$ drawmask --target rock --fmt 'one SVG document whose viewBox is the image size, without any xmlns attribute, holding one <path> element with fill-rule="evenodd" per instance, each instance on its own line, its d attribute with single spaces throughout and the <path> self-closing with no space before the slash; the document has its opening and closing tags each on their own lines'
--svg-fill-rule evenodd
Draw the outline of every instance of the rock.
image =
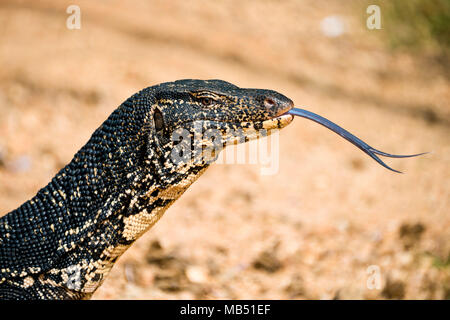
<svg viewBox="0 0 450 320">
<path fill-rule="evenodd" d="M 276 253 L 276 247 L 275 247 L 268 250 L 261 252 L 257 258 L 253 261 L 252 266 L 256 269 L 262 270 L 271 273 L 275 272 L 282 268 L 282 264 L 280 260 L 277 258 Z"/>
<path fill-rule="evenodd" d="M 136 265 L 132 263 L 125 263 L 124 266 L 124 276 L 127 282 L 127 283 L 134 284 L 139 282 L 141 282 L 137 280 L 138 276 L 137 275 Z"/>
<path fill-rule="evenodd" d="M 187 278 L 193 283 L 203 283 L 207 282 L 208 276 L 207 277 L 207 272 L 203 267 L 199 266 L 188 266 L 186 272 Z"/>
<path fill-rule="evenodd" d="M 443 297 L 444 300 L 450 300 L 450 287 L 446 287 L 444 290 Z"/>
<path fill-rule="evenodd" d="M 188 280 L 185 273 L 185 269 L 181 267 L 175 267 L 177 268 L 172 268 L 165 270 L 160 270 L 155 274 L 154 281 L 155 286 L 164 291 L 175 292 L 183 290 L 187 288 L 188 284 Z"/>
<path fill-rule="evenodd" d="M 191 284 L 186 272 L 188 263 L 183 259 L 179 257 L 173 252 L 168 252 L 163 248 L 158 240 L 155 240 L 151 242 L 146 258 L 147 263 L 156 265 L 158 269 L 155 272 L 153 281 L 155 286 L 164 291 L 171 292 L 176 292 L 188 289 Z"/>
<path fill-rule="evenodd" d="M 6 163 L 6 149 L 2 146 L 0 144 L 0 168 L 4 167 Z"/>
<path fill-rule="evenodd" d="M 145 257 L 146 261 L 150 264 L 154 264 L 161 268 L 167 267 L 168 265 L 176 259 L 175 255 L 173 253 L 169 253 L 165 251 L 158 240 L 153 240 L 150 245 L 147 253 Z"/>
<path fill-rule="evenodd" d="M 344 34 L 345 32 L 345 27 L 344 22 L 342 18 L 338 16 L 327 16 L 322 20 L 320 24 L 322 33 L 327 37 L 329 37 L 333 38 L 338 37 Z"/>
<path fill-rule="evenodd" d="M 30 157 L 26 155 L 24 155 L 12 161 L 7 163 L 7 167 L 9 171 L 16 173 L 22 173 L 26 172 L 30 170 L 32 165 L 32 162 Z"/>
<path fill-rule="evenodd" d="M 421 238 L 422 235 L 425 230 L 425 226 L 421 223 L 411 224 L 405 223 L 400 226 L 399 231 L 399 237 L 402 241 L 405 249 L 408 250 L 420 242 Z"/>
<path fill-rule="evenodd" d="M 403 299 L 405 295 L 405 285 L 402 281 L 398 280 L 392 280 L 388 278 L 386 282 L 385 286 L 382 292 L 381 291 L 382 296 L 383 296 L 388 299 Z"/>
<path fill-rule="evenodd" d="M 300 296 L 305 296 L 306 291 L 304 287 L 304 281 L 301 275 L 297 273 L 293 274 L 289 283 L 285 288 L 284 291 L 288 294 L 290 298 L 294 298 Z"/>
</svg>

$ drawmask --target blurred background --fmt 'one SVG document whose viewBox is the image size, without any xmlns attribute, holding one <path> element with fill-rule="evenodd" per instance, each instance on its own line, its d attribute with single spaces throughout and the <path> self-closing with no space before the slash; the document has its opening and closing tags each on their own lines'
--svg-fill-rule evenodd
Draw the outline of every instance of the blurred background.
<svg viewBox="0 0 450 320">
<path fill-rule="evenodd" d="M 296 0 L 146 1 L 49 1 L 1 0 L 0 9 L 0 215 L 5 214 L 36 194 L 89 138 L 92 133 L 121 102 L 140 89 L 162 82 L 186 78 L 219 78 L 243 87 L 269 88 L 285 94 L 302 107 L 329 118 L 377 148 L 390 153 L 405 154 L 432 151 L 429 155 L 411 159 L 388 159 L 387 163 L 407 174 L 396 174 L 384 169 L 352 145 L 315 123 L 298 118 L 280 133 L 280 163 L 277 175 L 262 176 L 257 165 L 213 165 L 166 213 L 163 219 L 124 254 L 93 298 L 100 299 L 450 299 L 450 179 L 449 0 L 381 1 Z M 81 29 L 67 29 L 68 6 L 74 4 L 81 9 Z M 375 21 L 374 11 L 367 13 L 368 5 L 379 5 L 381 29 L 368 29 Z"/>
</svg>

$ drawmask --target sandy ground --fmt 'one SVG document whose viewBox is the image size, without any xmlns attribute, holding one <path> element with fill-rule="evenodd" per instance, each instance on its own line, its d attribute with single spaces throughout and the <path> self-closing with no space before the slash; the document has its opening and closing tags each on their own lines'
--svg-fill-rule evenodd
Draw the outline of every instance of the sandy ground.
<svg viewBox="0 0 450 320">
<path fill-rule="evenodd" d="M 102 287 L 94 295 L 94 299 L 399 299 L 450 299 L 450 139 L 449 78 L 429 59 L 386 50 L 376 32 L 364 28 L 365 10 L 341 1 L 219 1 L 76 1 L 82 12 L 81 30 L 66 29 L 68 1 L 3 1 L 0 5 L 0 213 L 5 214 L 33 196 L 73 155 L 112 111 L 131 94 L 153 84 L 185 78 L 219 78 L 243 87 L 271 88 L 287 95 L 295 102 L 336 122 L 383 151 L 402 154 L 433 151 L 419 158 L 387 161 L 394 167 L 407 173 L 401 175 L 385 170 L 349 143 L 313 122 L 298 118 L 279 134 L 279 171 L 274 175 L 260 175 L 261 166 L 248 164 L 214 164 L 166 213 L 162 220 L 121 257 Z M 344 34 L 335 38 L 324 36 L 320 22 L 328 16 L 337 16 L 344 24 Z"/>
</svg>

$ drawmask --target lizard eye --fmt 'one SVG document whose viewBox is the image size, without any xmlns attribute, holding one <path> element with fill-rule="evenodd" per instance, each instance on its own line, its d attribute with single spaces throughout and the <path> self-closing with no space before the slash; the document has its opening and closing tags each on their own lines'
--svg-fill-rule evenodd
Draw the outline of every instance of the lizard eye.
<svg viewBox="0 0 450 320">
<path fill-rule="evenodd" d="M 213 103 L 213 99 L 208 97 L 203 97 L 205 98 L 201 98 L 201 102 L 204 106 L 208 106 L 212 104 Z"/>
</svg>

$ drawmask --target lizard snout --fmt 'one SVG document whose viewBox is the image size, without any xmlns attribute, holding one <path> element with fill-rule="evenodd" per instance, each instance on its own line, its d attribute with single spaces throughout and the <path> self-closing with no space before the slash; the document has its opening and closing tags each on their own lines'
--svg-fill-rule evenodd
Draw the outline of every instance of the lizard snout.
<svg viewBox="0 0 450 320">
<path fill-rule="evenodd" d="M 283 96 L 282 97 L 278 97 L 274 95 L 268 95 L 263 97 L 262 102 L 262 106 L 268 110 L 273 116 L 277 117 L 289 111 L 294 106 L 293 101 Z"/>
</svg>

